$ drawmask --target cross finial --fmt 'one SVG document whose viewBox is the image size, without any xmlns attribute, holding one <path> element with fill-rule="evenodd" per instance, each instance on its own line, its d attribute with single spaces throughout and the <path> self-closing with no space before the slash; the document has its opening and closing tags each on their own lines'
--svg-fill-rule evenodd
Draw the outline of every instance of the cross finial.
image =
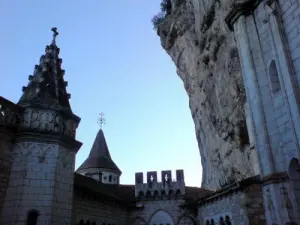
<svg viewBox="0 0 300 225">
<path fill-rule="evenodd" d="M 55 44 L 56 38 L 56 37 L 59 33 L 58 34 L 57 29 L 58 28 L 54 27 L 50 30 L 53 32 L 53 38 L 52 43 Z"/>
<path fill-rule="evenodd" d="M 154 180 L 154 178 L 152 174 L 150 177 L 150 181 L 153 182 Z"/>
<path fill-rule="evenodd" d="M 98 120 L 98 125 L 99 123 L 101 130 L 102 128 L 102 126 L 105 125 L 106 120 L 104 116 L 105 116 L 103 112 L 102 112 L 98 115 L 100 116 Z"/>
<path fill-rule="evenodd" d="M 168 174 L 165 174 L 165 178 L 164 176 L 166 183 L 169 179 Z"/>
</svg>

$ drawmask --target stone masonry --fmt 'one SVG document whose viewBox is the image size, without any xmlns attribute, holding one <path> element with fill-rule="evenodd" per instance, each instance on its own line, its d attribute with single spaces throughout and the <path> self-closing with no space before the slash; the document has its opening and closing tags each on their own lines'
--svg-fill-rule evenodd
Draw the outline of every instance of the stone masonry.
<svg viewBox="0 0 300 225">
<path fill-rule="evenodd" d="M 291 174 L 299 173 L 296 164 L 292 164 L 293 161 L 297 161 L 299 166 L 299 121 L 300 117 L 298 91 L 299 93 L 299 85 L 296 81 L 293 62 L 290 49 L 288 43 L 290 38 L 289 31 L 286 33 L 283 24 L 286 14 L 286 9 L 282 3 L 275 1 L 246 1 L 237 5 L 230 12 L 226 19 L 229 25 L 233 30 L 236 38 L 241 62 L 242 73 L 246 91 L 247 99 L 252 112 L 256 136 L 256 147 L 260 164 L 260 175 L 262 180 L 264 203 L 267 224 L 296 224 L 300 222 L 299 213 L 300 205 L 296 202 L 290 199 L 299 199 L 298 193 L 295 187 L 298 179 L 294 180 L 290 179 Z M 298 1 L 289 1 L 291 7 L 298 8 Z M 251 14 L 248 13 L 252 10 Z"/>
<path fill-rule="evenodd" d="M 73 208 L 73 212 L 72 225 L 80 224 L 81 219 L 86 224 L 89 220 L 91 225 L 94 221 L 96 224 L 125 225 L 129 224 L 129 209 L 123 206 L 116 202 L 105 200 L 100 201 L 94 198 L 87 192 L 81 192 L 75 191 L 74 193 Z"/>
</svg>

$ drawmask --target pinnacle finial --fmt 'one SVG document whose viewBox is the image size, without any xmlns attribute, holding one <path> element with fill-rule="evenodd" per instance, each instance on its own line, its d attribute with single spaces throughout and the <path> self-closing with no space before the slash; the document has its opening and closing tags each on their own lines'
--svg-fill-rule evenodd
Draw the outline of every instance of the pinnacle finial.
<svg viewBox="0 0 300 225">
<path fill-rule="evenodd" d="M 54 27 L 50 30 L 53 32 L 53 37 L 52 44 L 55 44 L 56 38 L 56 37 L 59 33 L 58 34 L 57 29 L 58 28 Z"/>
<path fill-rule="evenodd" d="M 106 120 L 104 116 L 105 116 L 103 112 L 102 112 L 98 115 L 100 116 L 98 120 L 98 124 L 100 125 L 100 129 L 102 129 L 103 125 L 105 125 Z"/>
</svg>

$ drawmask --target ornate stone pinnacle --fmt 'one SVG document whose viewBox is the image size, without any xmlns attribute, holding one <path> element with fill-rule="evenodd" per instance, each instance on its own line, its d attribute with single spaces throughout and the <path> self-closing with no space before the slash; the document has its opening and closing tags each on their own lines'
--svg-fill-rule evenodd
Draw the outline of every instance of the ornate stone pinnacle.
<svg viewBox="0 0 300 225">
<path fill-rule="evenodd" d="M 52 43 L 55 44 L 56 38 L 56 37 L 59 33 L 58 34 L 57 29 L 58 28 L 54 27 L 50 30 L 53 32 L 53 39 Z"/>
</svg>

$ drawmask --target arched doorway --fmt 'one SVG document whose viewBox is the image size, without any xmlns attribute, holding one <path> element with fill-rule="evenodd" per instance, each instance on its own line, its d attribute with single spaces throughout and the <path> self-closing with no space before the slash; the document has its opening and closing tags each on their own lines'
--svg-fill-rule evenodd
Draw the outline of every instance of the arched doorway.
<svg viewBox="0 0 300 225">
<path fill-rule="evenodd" d="M 195 223 L 193 219 L 189 217 L 185 216 L 184 216 L 179 220 L 178 225 L 195 225 Z"/>
<path fill-rule="evenodd" d="M 294 158 L 293 158 L 290 163 L 288 173 L 293 191 L 295 202 L 297 206 L 298 211 L 300 212 L 300 165 L 298 159 Z"/>
<path fill-rule="evenodd" d="M 157 211 L 153 216 L 152 216 L 148 225 L 174 225 L 174 222 L 171 216 L 166 212 L 162 210 Z"/>
</svg>

